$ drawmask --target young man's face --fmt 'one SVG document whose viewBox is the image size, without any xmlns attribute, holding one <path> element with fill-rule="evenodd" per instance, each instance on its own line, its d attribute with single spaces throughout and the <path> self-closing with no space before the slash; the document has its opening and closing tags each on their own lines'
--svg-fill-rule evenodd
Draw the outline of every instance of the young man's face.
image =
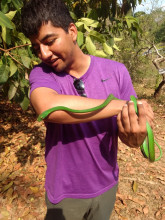
<svg viewBox="0 0 165 220">
<path fill-rule="evenodd" d="M 34 36 L 30 38 L 32 45 L 38 56 L 43 62 L 49 66 L 51 66 L 56 72 L 69 71 L 73 62 L 74 56 L 73 56 L 75 48 L 76 43 L 77 31 L 75 25 L 71 23 L 67 33 L 61 28 L 55 27 L 50 23 L 52 22 L 48 22 L 47 24 L 42 25 L 37 36 Z"/>
</svg>

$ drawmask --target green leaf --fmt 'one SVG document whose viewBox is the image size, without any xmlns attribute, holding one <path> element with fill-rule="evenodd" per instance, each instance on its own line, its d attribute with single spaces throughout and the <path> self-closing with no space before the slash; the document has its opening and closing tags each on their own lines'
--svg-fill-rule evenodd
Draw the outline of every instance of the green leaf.
<svg viewBox="0 0 165 220">
<path fill-rule="evenodd" d="M 12 2 L 15 8 L 18 10 L 22 7 L 21 1 L 17 0 L 12 0 Z"/>
<path fill-rule="evenodd" d="M 111 36 L 108 40 L 109 45 L 112 47 L 113 47 L 114 43 L 114 38 L 112 37 Z"/>
<path fill-rule="evenodd" d="M 0 24 L 1 26 L 6 27 L 10 29 L 14 29 L 13 28 L 12 24 L 9 18 L 4 14 L 0 11 Z"/>
<path fill-rule="evenodd" d="M 5 14 L 11 21 L 14 17 L 17 11 L 10 11 L 9 13 Z"/>
<path fill-rule="evenodd" d="M 107 43 L 103 43 L 103 48 L 106 53 L 110 55 L 113 55 L 113 51 L 112 47 L 110 47 Z"/>
<path fill-rule="evenodd" d="M 28 52 L 24 49 L 20 49 L 18 52 L 21 57 L 22 62 L 25 67 L 28 68 L 30 67 L 31 61 L 31 60 L 28 56 Z"/>
<path fill-rule="evenodd" d="M 17 37 L 21 40 L 23 44 L 26 44 L 27 43 L 27 39 L 23 33 L 21 32 L 19 32 Z"/>
<path fill-rule="evenodd" d="M 89 27 L 85 24 L 84 23 L 84 27 L 86 31 L 90 32 L 91 30 L 92 29 L 88 28 Z"/>
<path fill-rule="evenodd" d="M 12 59 L 10 62 L 10 78 L 13 74 L 14 76 L 14 74 L 17 70 L 18 69 L 14 61 Z"/>
<path fill-rule="evenodd" d="M 137 31 L 132 31 L 132 38 L 135 39 L 137 38 Z"/>
<path fill-rule="evenodd" d="M 92 30 L 87 26 L 91 26 L 86 24 L 89 22 L 83 22 L 86 20 L 80 19 L 79 19 L 77 23 L 76 21 L 76 25 L 78 28 L 78 30 L 83 31 L 84 27 L 86 31 L 90 32 Z M 90 18 L 89 20 L 91 20 Z"/>
<path fill-rule="evenodd" d="M 76 27 L 81 29 L 84 25 L 84 23 L 79 21 L 75 23 Z"/>
<path fill-rule="evenodd" d="M 20 104 L 23 110 L 27 110 L 28 107 L 30 102 L 28 98 L 25 96 L 23 100 Z"/>
<path fill-rule="evenodd" d="M 107 56 L 104 52 L 103 50 L 96 50 L 95 54 L 96 56 L 106 58 Z"/>
<path fill-rule="evenodd" d="M 96 9 L 92 9 L 92 10 L 88 12 L 87 17 L 89 18 L 93 18 L 95 20 L 99 19 L 98 18 L 98 14 Z"/>
<path fill-rule="evenodd" d="M 136 22 L 134 23 L 138 23 L 138 19 L 132 16 L 125 16 L 125 19 L 130 21 L 131 23 Z"/>
<path fill-rule="evenodd" d="M 21 59 L 22 61 L 24 66 L 28 68 L 29 68 L 31 63 L 31 59 L 28 57 L 27 56 L 23 57 L 21 55 Z"/>
<path fill-rule="evenodd" d="M 25 79 L 22 79 L 20 82 L 20 86 L 23 87 L 29 87 L 29 81 Z"/>
<path fill-rule="evenodd" d="M 82 32 L 78 31 L 77 40 L 77 44 L 78 42 L 79 48 L 84 42 L 84 36 Z"/>
<path fill-rule="evenodd" d="M 2 36 L 1 34 L 2 38 L 6 44 L 10 45 L 11 43 L 11 36 L 10 29 L 7 28 L 2 26 Z"/>
<path fill-rule="evenodd" d="M 96 31 L 90 31 L 89 35 L 93 37 L 93 38 L 99 42 L 104 43 L 106 42 L 105 37 L 103 35 Z"/>
<path fill-rule="evenodd" d="M 81 18 L 80 20 L 86 25 L 92 27 L 96 27 L 94 28 L 98 27 L 99 23 L 99 22 L 89 18 Z"/>
<path fill-rule="evenodd" d="M 2 0 L 1 3 L 1 11 L 4 13 L 6 13 L 9 9 L 8 5 L 6 1 L 7 0 Z"/>
<path fill-rule="evenodd" d="M 77 20 L 77 18 L 76 14 L 70 11 L 70 16 L 71 14 L 72 19 Z"/>
<path fill-rule="evenodd" d="M 11 84 L 9 89 L 8 92 L 8 97 L 10 101 L 15 95 L 19 84 L 17 83 L 19 82 L 15 82 L 13 85 L 13 83 Z"/>
<path fill-rule="evenodd" d="M 115 49 L 119 51 L 121 50 L 114 44 L 113 47 Z"/>
<path fill-rule="evenodd" d="M 33 58 L 33 55 L 32 50 L 30 46 L 28 46 L 27 49 L 29 58 Z"/>
<path fill-rule="evenodd" d="M 128 28 L 131 28 L 132 22 L 128 19 L 126 19 L 126 22 L 128 26 Z"/>
<path fill-rule="evenodd" d="M 86 43 L 85 43 L 87 51 L 88 49 L 89 54 L 94 55 L 95 55 L 96 47 L 93 43 L 90 37 L 88 35 L 86 38 Z"/>
<path fill-rule="evenodd" d="M 9 70 L 10 72 L 9 66 L 3 64 L 1 65 L 0 66 L 0 85 L 5 83 L 5 81 L 6 83 L 9 77 Z"/>
<path fill-rule="evenodd" d="M 121 41 L 123 39 L 121 38 L 114 38 L 114 41 Z"/>
</svg>

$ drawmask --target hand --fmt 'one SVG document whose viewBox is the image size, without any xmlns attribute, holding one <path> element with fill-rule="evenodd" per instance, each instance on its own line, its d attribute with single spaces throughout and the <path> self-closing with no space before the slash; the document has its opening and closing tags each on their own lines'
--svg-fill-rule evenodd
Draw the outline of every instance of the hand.
<svg viewBox="0 0 165 220">
<path fill-rule="evenodd" d="M 142 102 L 145 112 L 146 116 L 146 118 L 152 129 L 153 127 L 154 129 L 154 114 L 151 107 L 146 100 L 142 99 L 144 100 L 138 100 Z"/>
<path fill-rule="evenodd" d="M 146 125 L 147 120 L 151 126 L 152 128 L 153 126 L 153 112 L 150 105 L 144 100 L 140 100 L 136 103 L 138 103 L 138 117 L 137 115 L 134 108 L 134 103 L 131 101 L 124 105 L 122 111 L 118 114 L 117 118 L 117 122 L 119 131 L 119 136 L 122 142 L 131 147 L 136 147 L 140 146 L 143 142 L 147 134 Z"/>
</svg>

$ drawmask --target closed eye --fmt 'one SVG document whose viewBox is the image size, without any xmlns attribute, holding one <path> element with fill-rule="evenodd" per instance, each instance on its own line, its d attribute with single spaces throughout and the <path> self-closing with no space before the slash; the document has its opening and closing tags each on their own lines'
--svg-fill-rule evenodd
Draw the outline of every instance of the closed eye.
<svg viewBox="0 0 165 220">
<path fill-rule="evenodd" d="M 45 45 L 50 46 L 54 44 L 52 43 L 54 43 L 56 39 L 52 39 L 54 40 L 51 40 L 47 42 L 45 42 Z"/>
</svg>

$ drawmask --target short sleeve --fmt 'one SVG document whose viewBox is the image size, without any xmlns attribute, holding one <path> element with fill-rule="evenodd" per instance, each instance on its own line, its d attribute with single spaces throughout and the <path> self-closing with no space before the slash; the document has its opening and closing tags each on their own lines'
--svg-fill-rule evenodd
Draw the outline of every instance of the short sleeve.
<svg viewBox="0 0 165 220">
<path fill-rule="evenodd" d="M 130 100 L 130 96 L 133 95 L 136 97 L 137 97 L 136 93 L 134 89 L 130 75 L 127 69 L 124 64 L 121 64 L 120 67 L 119 72 L 120 72 L 119 76 L 119 80 L 120 92 L 121 96 L 120 98 L 124 100 Z"/>
<path fill-rule="evenodd" d="M 29 78 L 30 88 L 30 93 L 37 88 L 42 87 L 44 87 L 49 88 L 54 90 L 58 93 L 61 94 L 61 90 L 59 85 L 56 79 L 55 74 L 52 70 L 51 68 L 47 67 L 42 64 L 39 65 L 34 67 L 30 74 Z"/>
</svg>

